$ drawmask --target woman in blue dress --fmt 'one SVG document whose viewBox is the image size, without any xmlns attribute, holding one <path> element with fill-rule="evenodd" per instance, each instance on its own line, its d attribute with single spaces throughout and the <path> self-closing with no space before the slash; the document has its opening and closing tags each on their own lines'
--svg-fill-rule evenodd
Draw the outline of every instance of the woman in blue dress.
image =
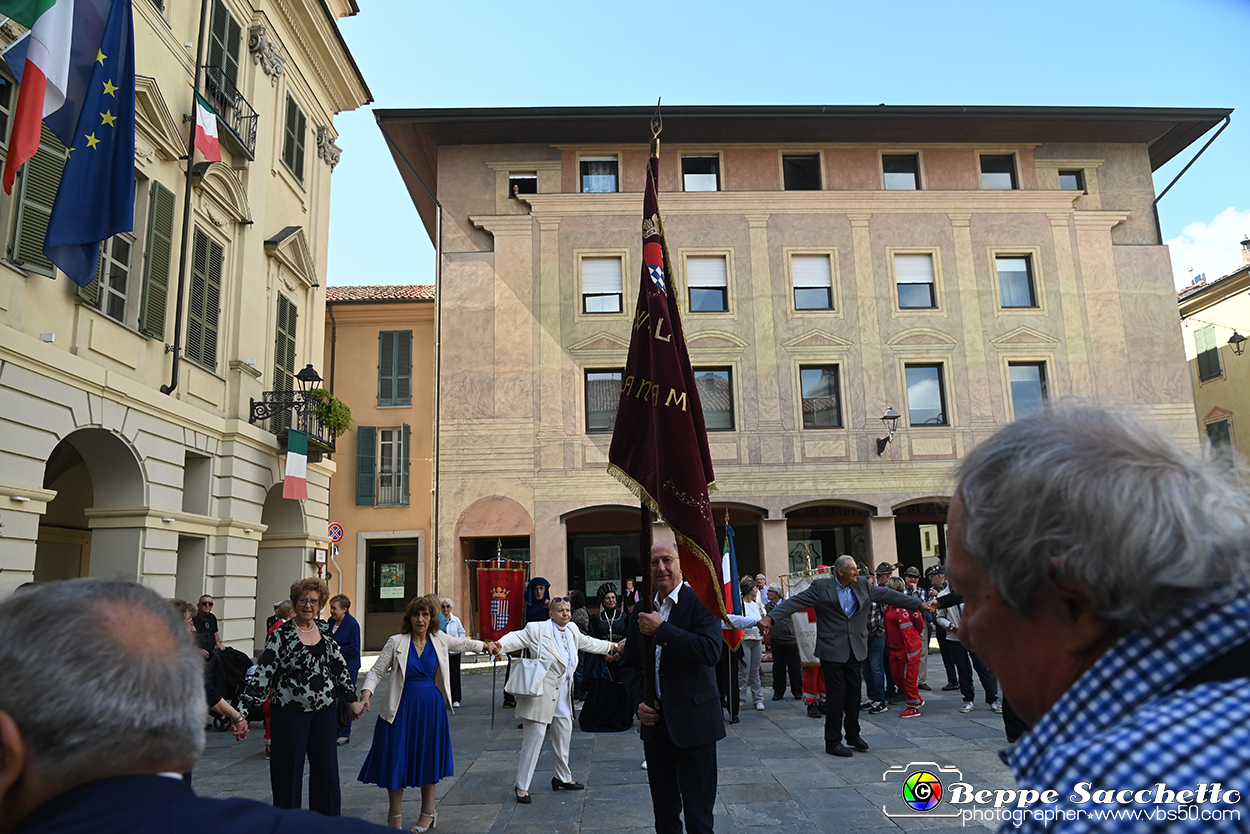
<svg viewBox="0 0 1250 834">
<path fill-rule="evenodd" d="M 395 828 L 402 828 L 402 801 L 405 787 L 421 787 L 422 813 L 412 831 L 421 833 L 435 826 L 434 794 L 437 781 L 454 773 L 448 714 L 451 709 L 449 651 L 497 651 L 497 645 L 470 639 L 449 638 L 439 630 L 439 600 L 434 594 L 413 599 L 406 608 L 400 634 L 390 637 L 362 685 L 361 700 L 365 709 L 370 709 L 370 699 L 380 682 L 393 676 L 384 705 L 380 708 L 372 745 L 357 780 L 387 788 L 389 801 L 388 824 Z"/>
</svg>

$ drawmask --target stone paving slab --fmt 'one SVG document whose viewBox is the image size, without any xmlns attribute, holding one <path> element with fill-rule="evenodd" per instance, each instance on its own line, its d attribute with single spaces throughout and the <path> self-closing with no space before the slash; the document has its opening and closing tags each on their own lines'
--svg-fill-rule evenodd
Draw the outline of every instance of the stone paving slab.
<svg viewBox="0 0 1250 834">
<path fill-rule="evenodd" d="M 930 664 L 930 684 L 921 718 L 899 720 L 900 705 L 878 715 L 861 714 L 862 733 L 872 750 L 844 760 L 824 753 L 823 720 L 809 719 L 801 700 L 765 701 L 766 710 L 744 709 L 739 724 L 727 725 L 727 738 L 717 746 L 719 795 L 714 809 L 717 834 L 756 834 L 766 826 L 800 834 L 841 830 L 858 833 L 967 830 L 951 817 L 886 817 L 883 804 L 894 813 L 905 812 L 898 777 L 882 780 L 887 767 L 923 761 L 960 768 L 964 779 L 980 788 L 1015 787 L 1013 778 L 996 754 L 1006 746 L 1001 718 L 979 702 L 973 713 L 959 714 L 960 693 L 940 691 L 945 673 L 935 656 Z M 610 734 L 586 734 L 574 725 L 570 756 L 574 778 L 587 784 L 586 792 L 550 791 L 554 762 L 549 742 L 544 747 L 531 786 L 534 802 L 528 806 L 516 805 L 512 792 L 522 737 L 513 713 L 496 705 L 492 730 L 490 672 L 464 675 L 462 707 L 450 718 L 456 776 L 441 781 L 436 792 L 439 834 L 578 834 L 600 830 L 614 834 L 654 831 L 641 743 L 636 730 Z M 193 787 L 204 796 L 271 799 L 261 723 L 253 723 L 249 740 L 236 744 L 228 733 L 209 732 L 206 752 L 194 772 Z M 355 780 L 372 741 L 376 714 L 369 713 L 354 726 L 351 743 L 338 749 L 344 813 L 383 824 L 387 811 L 386 791 Z M 412 789 L 405 794 L 404 821 L 409 828 L 419 816 L 419 791 Z M 502 701 L 501 676 L 495 694 Z"/>
</svg>

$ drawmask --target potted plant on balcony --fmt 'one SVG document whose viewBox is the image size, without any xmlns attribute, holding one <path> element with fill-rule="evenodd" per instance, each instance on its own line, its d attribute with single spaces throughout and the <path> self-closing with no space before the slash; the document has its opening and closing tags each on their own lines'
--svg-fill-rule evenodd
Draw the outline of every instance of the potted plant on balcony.
<svg viewBox="0 0 1250 834">
<path fill-rule="evenodd" d="M 352 415 L 350 407 L 344 402 L 323 389 L 318 388 L 308 392 L 308 397 L 314 401 L 314 411 L 323 426 L 336 439 L 350 429 L 352 424 Z"/>
</svg>

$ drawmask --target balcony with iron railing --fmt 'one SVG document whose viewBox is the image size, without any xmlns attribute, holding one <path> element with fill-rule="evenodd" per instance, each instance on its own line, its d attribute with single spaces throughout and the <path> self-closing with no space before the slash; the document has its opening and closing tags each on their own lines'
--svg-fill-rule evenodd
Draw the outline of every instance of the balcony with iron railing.
<svg viewBox="0 0 1250 834">
<path fill-rule="evenodd" d="M 269 432 L 277 436 L 281 454 L 286 454 L 288 433 L 292 429 L 308 435 L 309 460 L 313 462 L 319 461 L 323 454 L 333 453 L 336 449 L 336 439 L 334 433 L 323 423 L 315 401 L 307 392 L 300 390 L 263 391 L 261 400 L 250 399 L 249 423 L 262 425 Z"/>
<path fill-rule="evenodd" d="M 258 116 L 256 112 L 221 67 L 207 66 L 204 70 L 205 97 L 217 113 L 219 118 L 229 129 L 221 138 L 233 152 L 246 156 L 250 160 L 255 160 L 255 152 Z"/>
</svg>

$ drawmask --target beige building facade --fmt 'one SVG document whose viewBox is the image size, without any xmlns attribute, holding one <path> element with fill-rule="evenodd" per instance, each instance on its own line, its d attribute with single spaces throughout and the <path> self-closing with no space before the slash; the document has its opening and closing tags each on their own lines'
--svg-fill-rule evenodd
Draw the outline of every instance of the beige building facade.
<svg viewBox="0 0 1250 834">
<path fill-rule="evenodd" d="M 294 386 L 293 374 L 307 364 L 321 368 L 331 175 L 339 157 L 332 117 L 372 100 L 338 30 L 337 19 L 359 11 L 354 0 L 210 1 L 201 91 L 217 111 L 223 162 L 198 166 L 190 196 L 185 283 L 178 280 L 186 188 L 185 166 L 201 4 L 133 0 L 137 78 L 135 230 L 105 242 L 98 281 L 82 291 L 45 261 L 40 250 L 47 219 L 41 196 L 56 188 L 65 151 L 47 132 L 39 153 L 23 169 L 12 197 L 0 197 L 0 488 L 0 596 L 29 581 L 104 575 L 141 581 L 170 598 L 213 594 L 224 641 L 249 652 L 292 580 L 316 571 L 314 551 L 325 546 L 328 486 L 333 467 L 326 459 L 309 465 L 309 501 L 282 500 L 285 425 L 276 418 L 250 422 L 252 401 Z M 6 78 L 0 104 L 7 117 L 16 101 L 14 85 Z M 8 23 L 0 31 L 6 41 L 20 34 Z"/>
<path fill-rule="evenodd" d="M 1250 237 L 1241 241 L 1242 267 L 1218 279 L 1200 282 L 1178 293 L 1186 356 L 1189 361 L 1199 432 L 1213 446 L 1230 446 L 1244 459 L 1250 459 L 1250 426 L 1246 422 L 1250 409 L 1250 358 L 1244 355 L 1246 333 L 1250 333 Z"/>
<path fill-rule="evenodd" d="M 432 560 L 427 558 L 432 522 L 432 470 L 434 331 L 434 285 L 395 285 L 330 287 L 326 294 L 325 364 L 328 369 L 326 386 L 352 409 L 353 429 L 337 440 L 336 472 L 329 489 L 329 518 L 344 530 L 333 564 L 332 592 L 346 594 L 352 602 L 351 610 L 361 623 L 364 650 L 380 650 L 388 637 L 399 631 L 406 602 L 433 587 Z"/>
<path fill-rule="evenodd" d="M 717 524 L 734 526 L 741 570 L 777 576 L 841 554 L 924 567 L 945 556 L 944 521 L 954 470 L 963 454 L 998 428 L 1052 398 L 1077 397 L 1132 406 L 1191 446 L 1197 445 L 1184 351 L 1175 329 L 1170 264 L 1154 218 L 1152 172 L 1222 118 L 1224 111 L 1033 108 L 689 108 L 666 109 L 661 140 L 660 204 L 716 473 Z M 637 501 L 605 472 L 612 424 L 639 286 L 641 208 L 651 111 L 639 108 L 555 108 L 531 110 L 381 111 L 378 119 L 439 256 L 434 558 L 439 589 L 476 608 L 474 564 L 499 550 L 525 555 L 558 592 L 640 574 Z M 878 456 L 888 407 L 900 413 L 897 430 Z"/>
</svg>

